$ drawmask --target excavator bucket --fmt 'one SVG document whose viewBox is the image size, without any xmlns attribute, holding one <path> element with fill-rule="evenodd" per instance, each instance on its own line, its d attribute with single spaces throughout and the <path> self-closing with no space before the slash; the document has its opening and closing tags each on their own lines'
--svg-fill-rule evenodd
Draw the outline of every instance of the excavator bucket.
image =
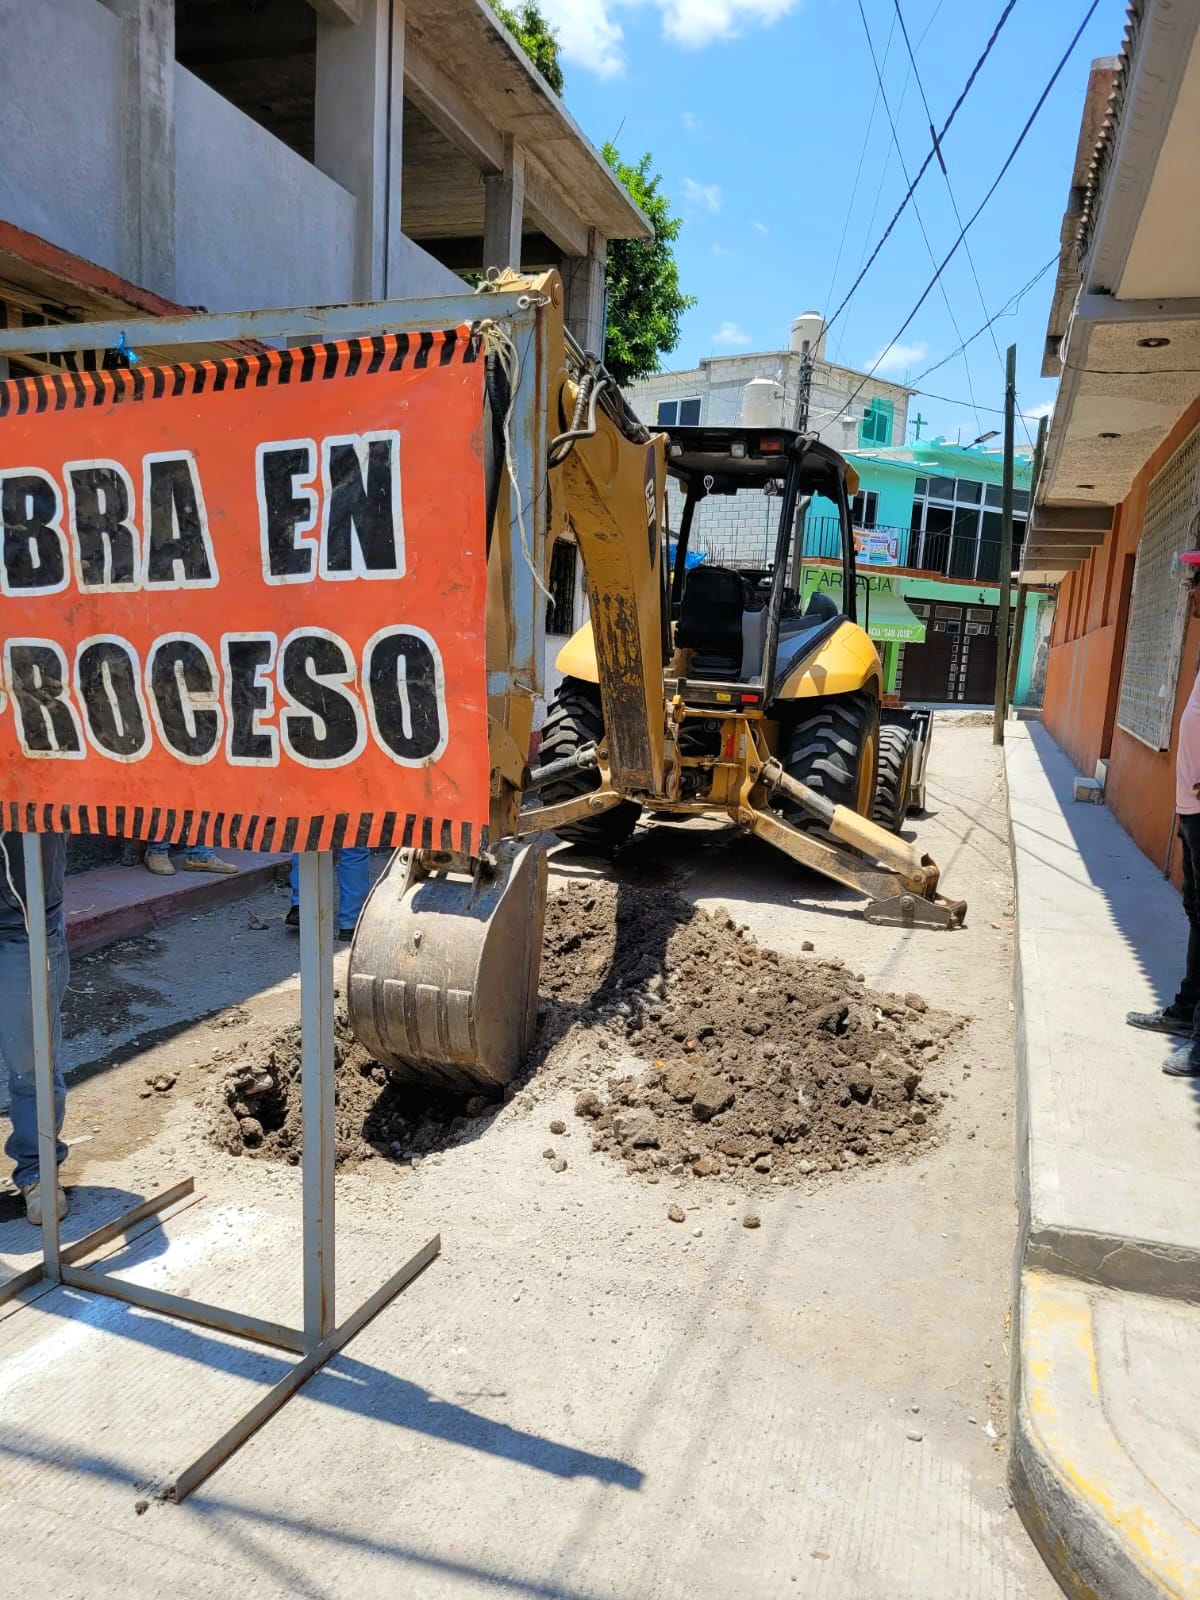
<svg viewBox="0 0 1200 1600">
<path fill-rule="evenodd" d="M 527 1057 L 535 1026 L 547 882 L 545 846 L 537 841 L 504 840 L 467 871 L 458 871 L 455 857 L 413 850 L 399 850 L 375 886 L 359 920 L 350 955 L 348 998 L 351 1024 L 360 1043 L 399 1079 L 452 1092 L 494 1092 L 510 1082 Z"/>
</svg>

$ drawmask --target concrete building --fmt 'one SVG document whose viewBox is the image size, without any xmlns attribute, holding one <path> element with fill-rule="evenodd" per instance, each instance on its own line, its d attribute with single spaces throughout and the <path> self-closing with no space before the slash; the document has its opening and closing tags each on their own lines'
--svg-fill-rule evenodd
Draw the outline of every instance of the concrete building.
<svg viewBox="0 0 1200 1600">
<path fill-rule="evenodd" d="M 650 225 L 484 0 L 159 0 L 2 0 L 0 27 L 0 326 L 24 327 L 120 314 L 261 308 L 462 292 L 462 273 L 492 267 L 557 268 L 565 278 L 568 323 L 586 347 L 602 347 L 607 240 L 650 237 Z M 569 632 L 583 616 L 582 578 L 572 545 L 555 552 L 553 627 Z M 13 375 L 124 359 L 95 351 L 12 362 Z M 200 351 L 139 349 L 142 362 L 176 361 Z M 551 636 L 546 649 L 551 662 L 562 640 Z"/>
<path fill-rule="evenodd" d="M 626 393 L 635 410 L 648 425 L 733 424 L 792 426 L 807 413 L 807 429 L 842 451 L 858 445 L 886 447 L 906 440 L 910 390 L 829 361 L 825 355 L 826 331 L 822 315 L 810 311 L 794 320 L 787 348 L 759 353 L 706 358 L 695 369 L 658 373 L 630 384 Z M 706 501 L 697 514 L 693 536 L 696 548 L 708 548 L 714 559 L 742 562 L 758 558 L 774 502 L 766 499 L 761 519 L 730 499 Z M 673 526 L 677 522 L 678 504 L 672 502 Z"/>
<path fill-rule="evenodd" d="M 1057 617 L 1051 641 L 1044 724 L 1085 776 L 1104 775 L 1106 800 L 1113 813 L 1151 860 L 1178 875 L 1179 853 L 1174 841 L 1174 757 L 1179 719 L 1200 663 L 1200 624 L 1192 622 L 1175 554 L 1196 544 L 1192 522 L 1200 503 L 1200 213 L 1196 153 L 1200 145 L 1200 10 L 1159 0 L 1134 4 L 1121 54 L 1093 63 L 1066 215 L 1042 372 L 1062 378 L 1024 553 L 1023 575 L 1061 580 Z"/>
<path fill-rule="evenodd" d="M 937 438 L 904 446 L 850 449 L 846 454 L 861 478 L 853 509 L 859 541 L 860 613 L 883 656 L 885 690 L 911 702 L 988 704 L 994 700 L 1000 564 L 1002 452 L 982 446 L 958 446 Z M 1017 705 L 1039 704 L 1044 676 L 1045 642 L 1054 605 L 1051 585 L 1029 590 L 1013 697 Z M 818 499 L 810 507 L 804 530 L 805 592 L 818 585 L 840 590 L 840 528 L 833 504 Z M 1014 566 L 1020 559 L 1029 504 L 1031 452 L 1017 450 L 1014 477 Z M 1009 595 L 1015 608 L 1016 588 Z"/>
</svg>

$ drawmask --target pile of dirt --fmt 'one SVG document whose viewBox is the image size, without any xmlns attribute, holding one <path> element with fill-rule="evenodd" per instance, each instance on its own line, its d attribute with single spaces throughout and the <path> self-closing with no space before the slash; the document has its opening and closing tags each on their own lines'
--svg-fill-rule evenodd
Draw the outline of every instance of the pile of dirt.
<svg viewBox="0 0 1200 1600">
<path fill-rule="evenodd" d="M 576 1113 L 593 1124 L 593 1147 L 623 1159 L 631 1171 L 652 1175 L 664 1170 L 781 1183 L 894 1157 L 930 1140 L 946 1093 L 927 1086 L 924 1075 L 963 1020 L 931 1012 L 920 995 L 895 996 L 873 993 L 839 961 L 792 959 L 759 945 L 729 915 L 699 913 L 677 893 L 600 883 L 575 883 L 548 919 L 541 992 L 576 1011 L 579 1020 L 622 1034 L 626 1052 L 647 1063 L 645 1070 L 609 1077 L 604 1094 L 585 1088 L 576 1100 Z"/>
<path fill-rule="evenodd" d="M 701 913 L 671 889 L 635 883 L 576 882 L 548 902 L 541 985 L 541 1031 L 526 1077 L 538 1076 L 517 1107 L 528 1110 L 540 1085 L 563 1087 L 554 1065 L 562 1056 L 587 1063 L 575 1110 L 590 1126 L 593 1145 L 655 1182 L 662 1172 L 777 1184 L 902 1156 L 931 1139 L 945 1092 L 927 1086 L 924 1076 L 962 1020 L 930 1012 L 921 996 L 876 995 L 838 961 L 789 958 L 759 945 L 727 915 Z M 354 1039 L 343 1014 L 336 1023 L 336 1154 L 341 1165 L 379 1157 L 415 1160 L 476 1135 L 498 1107 L 486 1098 L 427 1094 L 394 1082 Z M 300 1034 L 293 1026 L 228 1073 L 211 1106 L 210 1137 L 226 1151 L 297 1162 L 300 1154 Z M 635 1070 L 603 1075 L 615 1055 Z"/>
</svg>

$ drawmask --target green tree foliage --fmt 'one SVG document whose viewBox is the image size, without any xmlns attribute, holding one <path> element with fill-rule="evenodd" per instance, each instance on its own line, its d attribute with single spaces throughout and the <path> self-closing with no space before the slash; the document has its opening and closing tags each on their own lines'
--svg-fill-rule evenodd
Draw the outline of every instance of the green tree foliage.
<svg viewBox="0 0 1200 1600">
<path fill-rule="evenodd" d="M 679 343 L 681 314 L 696 303 L 695 297 L 681 293 L 674 247 L 683 222 L 671 214 L 668 198 L 660 192 L 661 175 L 651 172 L 652 156 L 647 152 L 636 165 L 626 164 L 611 141 L 601 148 L 604 159 L 654 228 L 654 237 L 648 241 L 612 240 L 608 244 L 606 366 L 621 385 L 659 370 L 659 356 L 671 352 Z"/>
<path fill-rule="evenodd" d="M 671 214 L 668 198 L 660 192 L 661 176 L 652 172 L 652 156 L 647 152 L 635 166 L 623 162 L 616 147 L 608 141 L 602 151 L 605 161 L 653 226 L 655 236 L 647 241 L 613 240 L 608 244 L 606 366 L 621 385 L 659 370 L 659 357 L 677 348 L 681 314 L 697 302 L 680 291 L 674 245 L 683 223 Z M 520 7 L 509 7 L 500 0 L 488 2 L 552 89 L 561 96 L 564 84 L 557 37 L 533 0 L 522 0 Z"/>
<path fill-rule="evenodd" d="M 526 0 L 518 7 L 509 7 L 500 0 L 489 0 L 492 9 L 505 25 L 554 92 L 561 97 L 564 86 L 564 79 L 559 59 L 559 45 L 557 37 L 534 0 Z"/>
</svg>

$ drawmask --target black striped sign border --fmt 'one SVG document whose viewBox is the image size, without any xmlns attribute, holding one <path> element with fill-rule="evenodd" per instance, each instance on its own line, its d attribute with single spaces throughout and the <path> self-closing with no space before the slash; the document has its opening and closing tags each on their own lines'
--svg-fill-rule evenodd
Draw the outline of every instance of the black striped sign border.
<svg viewBox="0 0 1200 1600">
<path fill-rule="evenodd" d="M 378 335 L 220 359 L 153 367 L 139 365 L 94 371 L 72 371 L 0 381 L 0 418 L 133 401 L 169 399 L 231 389 L 323 381 L 360 374 L 401 371 L 408 365 L 415 369 L 477 361 L 481 347 L 479 336 L 466 326 L 442 330 Z"/>
<path fill-rule="evenodd" d="M 8 832 L 55 832 L 211 846 L 262 852 L 335 849 L 345 846 L 397 848 L 410 847 L 471 855 L 487 848 L 488 829 L 460 822 L 392 811 L 326 814 L 282 817 L 155 807 L 56 805 L 11 800 L 0 802 L 0 818 Z"/>
</svg>

